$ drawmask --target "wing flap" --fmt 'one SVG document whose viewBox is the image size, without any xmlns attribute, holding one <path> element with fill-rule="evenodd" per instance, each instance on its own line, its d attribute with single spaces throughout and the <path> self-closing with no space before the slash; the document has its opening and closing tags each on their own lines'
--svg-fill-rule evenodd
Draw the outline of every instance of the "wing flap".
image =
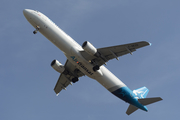
<svg viewBox="0 0 180 120">
<path fill-rule="evenodd" d="M 66 91 L 66 87 L 70 84 L 71 84 L 71 81 L 63 74 L 61 74 L 55 86 L 54 90 L 57 95 L 62 89 L 65 89 Z"/>
</svg>

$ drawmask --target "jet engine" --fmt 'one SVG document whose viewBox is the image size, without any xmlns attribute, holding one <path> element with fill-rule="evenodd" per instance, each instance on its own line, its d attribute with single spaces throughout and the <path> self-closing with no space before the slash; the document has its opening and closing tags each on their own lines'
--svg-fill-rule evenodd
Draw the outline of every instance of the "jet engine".
<svg viewBox="0 0 180 120">
<path fill-rule="evenodd" d="M 98 54 L 97 50 L 90 42 L 86 41 L 85 41 L 82 46 L 83 49 L 89 54 L 93 56 L 97 56 Z"/>
<path fill-rule="evenodd" d="M 60 73 L 64 72 L 65 69 L 63 65 L 57 60 L 53 60 L 51 63 L 51 67 L 55 70 Z"/>
</svg>

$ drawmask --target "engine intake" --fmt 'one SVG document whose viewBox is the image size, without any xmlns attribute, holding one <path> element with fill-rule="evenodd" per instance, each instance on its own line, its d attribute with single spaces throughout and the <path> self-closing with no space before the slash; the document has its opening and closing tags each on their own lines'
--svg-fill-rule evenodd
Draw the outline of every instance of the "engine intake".
<svg viewBox="0 0 180 120">
<path fill-rule="evenodd" d="M 83 49 L 89 54 L 93 56 L 97 54 L 97 49 L 90 43 L 91 42 L 85 41 L 82 46 Z"/>
<path fill-rule="evenodd" d="M 57 60 L 53 60 L 51 63 L 51 67 L 55 70 L 60 73 L 64 72 L 65 69 L 63 65 Z"/>
</svg>

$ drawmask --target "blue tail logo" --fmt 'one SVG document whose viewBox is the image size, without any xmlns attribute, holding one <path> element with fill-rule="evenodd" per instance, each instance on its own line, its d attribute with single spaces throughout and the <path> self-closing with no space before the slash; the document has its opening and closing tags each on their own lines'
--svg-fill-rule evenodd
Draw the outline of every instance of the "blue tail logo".
<svg viewBox="0 0 180 120">
<path fill-rule="evenodd" d="M 133 92 L 137 97 L 139 99 L 146 98 L 147 95 L 149 91 L 150 90 L 145 87 L 140 87 L 142 88 L 139 88 L 135 90 L 133 90 Z"/>
</svg>

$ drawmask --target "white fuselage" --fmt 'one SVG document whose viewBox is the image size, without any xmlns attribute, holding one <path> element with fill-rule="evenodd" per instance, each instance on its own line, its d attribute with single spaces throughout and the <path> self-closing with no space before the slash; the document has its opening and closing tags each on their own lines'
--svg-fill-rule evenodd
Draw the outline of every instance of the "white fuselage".
<svg viewBox="0 0 180 120">
<path fill-rule="evenodd" d="M 49 40 L 61 50 L 65 55 L 70 62 L 75 66 L 83 73 L 89 77 L 94 79 L 96 80 L 108 90 L 111 92 L 112 92 L 122 87 L 123 87 L 127 86 L 121 81 L 105 67 L 103 66 L 99 67 L 101 68 L 95 72 L 93 70 L 93 65 L 83 58 L 79 51 L 83 51 L 83 48 L 75 41 L 68 35 L 63 31 L 53 22 L 50 19 L 40 12 L 32 10 L 26 9 L 23 12 L 26 18 L 31 24 L 34 27 L 38 26 L 40 27 L 39 32 L 41 33 Z M 77 64 L 80 62 L 82 64 Z"/>
<path fill-rule="evenodd" d="M 144 98 L 147 94 L 148 89 L 145 87 L 140 88 L 133 91 L 131 90 L 120 80 L 105 67 L 103 65 L 97 70 L 93 70 L 93 66 L 91 62 L 86 60 L 81 54 L 82 51 L 89 52 L 86 47 L 85 49 L 83 43 L 83 48 L 75 41 L 68 35 L 64 32 L 54 23 L 47 17 L 43 14 L 37 11 L 31 10 L 26 8 L 23 12 L 25 17 L 36 30 L 32 33 L 36 34 L 38 30 L 41 33 L 55 45 L 64 53 L 68 60 L 70 62 L 78 69 L 84 74 L 91 78 L 96 80 L 108 90 L 113 94 L 126 102 L 130 103 L 130 105 L 126 113 L 129 115 L 138 109 L 138 108 L 143 110 L 146 111 L 148 110 L 146 106 L 144 106 L 161 100 L 163 99 L 159 97 L 155 98 Z M 73 78 L 72 80 L 68 79 L 71 81 L 73 81 Z M 64 74 L 66 73 L 62 73 L 62 75 Z M 142 97 L 138 96 L 142 95 Z"/>
</svg>

